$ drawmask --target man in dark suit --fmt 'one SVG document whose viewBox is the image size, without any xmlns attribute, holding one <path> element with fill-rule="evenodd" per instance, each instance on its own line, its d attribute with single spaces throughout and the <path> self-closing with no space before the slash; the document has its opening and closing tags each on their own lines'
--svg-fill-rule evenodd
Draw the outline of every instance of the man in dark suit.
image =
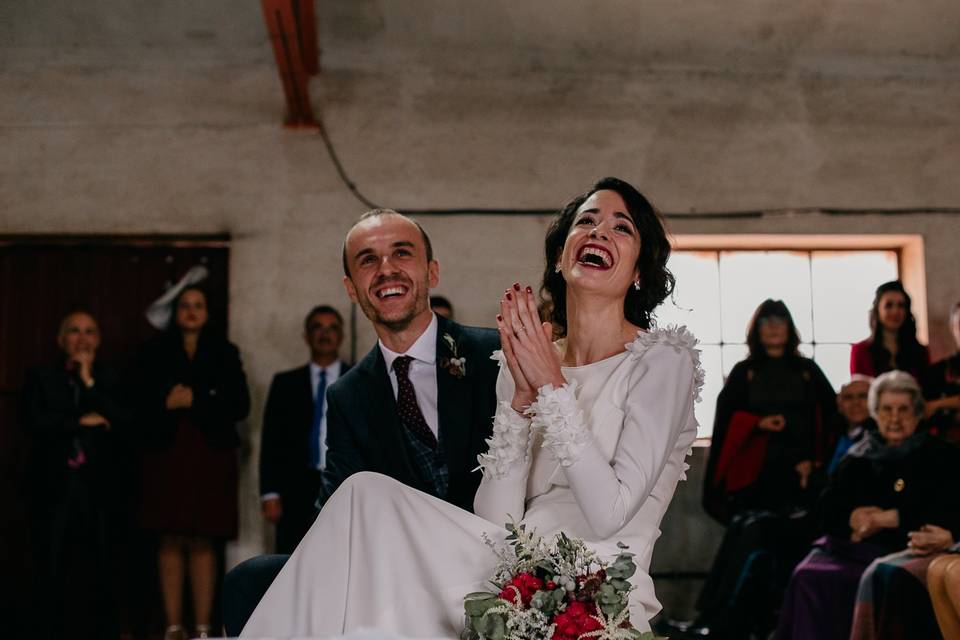
<svg viewBox="0 0 960 640">
<path fill-rule="evenodd" d="M 276 553 L 291 553 L 311 525 L 316 515 L 315 502 L 321 486 L 321 473 L 325 465 L 326 451 L 326 389 L 350 368 L 338 357 L 343 338 L 343 320 L 339 312 L 328 304 L 312 308 L 304 320 L 304 339 L 310 351 L 309 364 L 276 375 L 271 384 L 266 403 L 261 434 L 260 477 L 261 508 L 265 519 L 276 525 Z"/>
<path fill-rule="evenodd" d="M 348 293 L 372 323 L 379 343 L 327 392 L 327 452 L 321 503 L 349 476 L 360 471 L 377 471 L 470 511 L 481 474 L 472 472 L 492 430 L 498 365 L 489 357 L 500 345 L 496 330 L 465 327 L 436 316 L 429 308 L 429 289 L 439 282 L 439 266 L 426 233 L 418 223 L 391 210 L 378 209 L 365 213 L 348 233 L 343 248 L 344 283 Z M 284 555 L 257 557 L 228 572 L 225 582 L 224 618 L 227 635 L 237 635 L 286 559 Z"/>
</svg>

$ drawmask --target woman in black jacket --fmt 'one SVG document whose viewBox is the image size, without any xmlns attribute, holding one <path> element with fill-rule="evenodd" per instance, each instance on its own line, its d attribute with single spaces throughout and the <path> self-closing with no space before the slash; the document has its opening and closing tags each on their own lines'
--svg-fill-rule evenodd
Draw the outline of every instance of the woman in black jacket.
<svg viewBox="0 0 960 640">
<path fill-rule="evenodd" d="M 247 416 L 250 402 L 248 388 L 237 348 L 225 339 L 212 334 L 208 327 L 207 296 L 202 289 L 189 285 L 174 300 L 174 324 L 169 330 L 146 346 L 138 362 L 139 426 L 147 449 L 142 461 L 142 492 L 139 517 L 141 526 L 159 534 L 158 563 L 169 640 L 184 637 L 181 607 L 183 577 L 188 566 L 197 636 L 209 634 L 216 576 L 216 543 L 235 538 L 237 532 L 238 436 L 235 424 Z"/>
</svg>

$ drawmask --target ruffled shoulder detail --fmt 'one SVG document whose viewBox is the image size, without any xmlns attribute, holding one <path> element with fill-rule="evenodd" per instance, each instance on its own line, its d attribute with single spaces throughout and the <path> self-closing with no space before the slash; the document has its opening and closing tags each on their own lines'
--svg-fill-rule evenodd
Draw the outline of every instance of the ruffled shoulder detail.
<svg viewBox="0 0 960 640">
<path fill-rule="evenodd" d="M 701 391 L 705 382 L 705 373 L 702 368 L 700 355 L 702 351 L 697 347 L 699 340 L 683 325 L 668 325 L 662 328 L 656 328 L 648 332 L 638 331 L 637 336 L 634 341 L 625 345 L 632 358 L 639 359 L 652 347 L 659 344 L 671 347 L 677 354 L 684 350 L 689 354 L 694 366 L 694 400 L 697 402 L 701 401 Z"/>
</svg>

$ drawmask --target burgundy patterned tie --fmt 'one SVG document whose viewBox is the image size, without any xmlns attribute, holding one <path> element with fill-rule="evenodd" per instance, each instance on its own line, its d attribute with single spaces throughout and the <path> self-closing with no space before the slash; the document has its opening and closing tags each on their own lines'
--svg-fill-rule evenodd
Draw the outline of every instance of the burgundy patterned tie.
<svg viewBox="0 0 960 640">
<path fill-rule="evenodd" d="M 394 360 L 393 368 L 397 378 L 398 386 L 397 406 L 400 419 L 405 426 L 422 442 L 434 450 L 437 445 L 437 440 L 433 432 L 428 425 L 418 404 L 413 386 L 409 378 L 409 368 L 413 358 L 409 356 L 400 356 Z"/>
</svg>

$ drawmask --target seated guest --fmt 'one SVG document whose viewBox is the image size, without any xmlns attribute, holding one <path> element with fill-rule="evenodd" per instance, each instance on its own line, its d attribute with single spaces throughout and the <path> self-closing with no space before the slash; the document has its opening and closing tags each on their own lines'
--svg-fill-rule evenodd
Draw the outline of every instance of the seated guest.
<svg viewBox="0 0 960 640">
<path fill-rule="evenodd" d="M 873 376 L 895 369 L 905 371 L 919 380 L 930 361 L 929 350 L 917 340 L 915 319 L 911 310 L 911 299 L 899 280 L 882 284 L 876 290 L 870 314 L 871 337 L 851 346 L 850 372 Z"/>
<path fill-rule="evenodd" d="M 927 583 L 939 627 L 944 637 L 948 640 L 955 640 L 960 639 L 960 544 L 952 546 L 946 553 L 938 554 L 931 563 L 927 575 Z"/>
<path fill-rule="evenodd" d="M 732 637 L 739 631 L 763 632 L 773 625 L 773 612 L 779 600 L 776 585 L 784 586 L 790 571 L 815 537 L 815 521 L 808 515 L 822 485 L 821 476 L 838 437 L 828 438 L 826 422 L 832 424 L 837 402 L 832 388 L 817 364 L 797 352 L 800 339 L 789 311 L 782 301 L 766 300 L 756 310 L 747 333 L 749 356 L 733 368 L 718 399 L 715 425 L 703 493 L 704 506 L 708 513 L 728 527 L 708 577 L 697 601 L 698 618 L 692 625 L 677 623 L 661 631 L 671 635 Z"/>
<path fill-rule="evenodd" d="M 839 413 L 835 417 L 835 422 L 828 431 L 830 442 L 833 446 L 833 454 L 827 468 L 827 475 L 833 475 L 840 461 L 852 445 L 860 441 L 867 433 L 876 429 L 876 425 L 869 414 L 867 399 L 870 385 L 872 378 L 859 374 L 854 374 L 849 381 L 842 386 L 837 398 Z"/>
<path fill-rule="evenodd" d="M 323 305 L 311 309 L 304 322 L 304 338 L 310 353 L 309 364 L 276 375 L 271 383 L 264 411 L 259 469 L 262 513 L 267 521 L 276 524 L 276 553 L 290 554 L 312 524 L 317 512 L 315 505 L 321 486 L 321 472 L 324 466 L 326 450 L 326 389 L 350 368 L 339 359 L 339 349 L 343 340 L 343 321 L 338 311 L 331 306 Z"/>
<path fill-rule="evenodd" d="M 432 311 L 437 315 L 450 320 L 454 320 L 454 310 L 451 301 L 442 295 L 432 295 L 430 298 L 430 306 Z"/>
<path fill-rule="evenodd" d="M 952 307 L 949 320 L 951 332 L 958 350 L 951 356 L 938 361 L 929 367 L 921 380 L 926 402 L 926 415 L 931 428 L 936 430 L 941 437 L 952 442 L 960 442 L 960 301 Z"/>
<path fill-rule="evenodd" d="M 930 531 L 929 526 L 945 529 L 955 536 L 960 530 L 960 496 L 952 489 L 960 478 L 960 451 L 918 429 L 923 413 L 923 400 L 920 388 L 913 377 L 903 371 L 891 371 L 880 376 L 871 384 L 868 401 L 871 413 L 878 425 L 878 432 L 870 433 L 848 451 L 820 500 L 823 528 L 827 535 L 816 542 L 814 548 L 793 572 L 784 601 L 777 633 L 777 639 L 845 639 L 849 636 L 858 582 L 865 569 L 876 558 L 905 548 L 911 532 Z"/>
<path fill-rule="evenodd" d="M 37 580 L 40 592 L 33 599 L 42 610 L 33 614 L 32 638 L 100 638 L 118 634 L 110 615 L 114 608 L 110 591 L 112 547 L 120 518 L 119 468 L 117 435 L 129 418 L 129 412 L 121 405 L 118 374 L 96 359 L 101 336 L 96 320 L 86 311 L 75 311 L 62 319 L 58 339 L 62 357 L 57 363 L 29 370 L 24 391 L 24 425 L 32 444 L 28 483 L 31 494 Z"/>
<path fill-rule="evenodd" d="M 937 639 L 940 635 L 927 587 L 932 564 L 953 545 L 952 532 L 941 527 L 926 524 L 921 530 L 909 533 L 908 550 L 878 558 L 866 570 L 859 581 L 850 640 L 910 640 L 914 638 Z"/>
</svg>

